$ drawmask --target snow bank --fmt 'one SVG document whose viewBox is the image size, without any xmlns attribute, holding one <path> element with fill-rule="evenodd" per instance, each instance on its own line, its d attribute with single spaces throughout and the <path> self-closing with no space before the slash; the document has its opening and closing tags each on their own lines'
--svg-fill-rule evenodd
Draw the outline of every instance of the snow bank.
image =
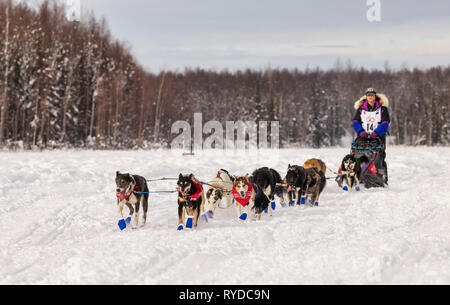
<svg viewBox="0 0 450 305">
<path fill-rule="evenodd" d="M 449 196 L 450 148 L 416 148 L 390 147 L 387 159 L 390 172 L 390 189 L 363 191 L 359 193 L 343 193 L 331 179 L 327 185 L 318 208 L 282 208 L 278 205 L 273 217 L 264 217 L 259 223 L 241 223 L 236 221 L 234 208 L 218 211 L 215 219 L 208 224 L 201 223 L 196 231 L 178 232 L 176 194 L 150 195 L 149 225 L 136 231 L 118 232 L 114 179 L 116 170 L 141 174 L 149 179 L 192 172 L 206 181 L 220 168 L 225 168 L 236 174 L 250 172 L 259 166 L 270 165 L 284 174 L 288 164 L 303 163 L 307 158 L 317 157 L 322 159 L 335 171 L 348 149 L 296 150 L 281 150 L 276 157 L 267 152 L 259 156 L 222 156 L 211 153 L 201 156 L 184 156 L 163 152 L 91 152 L 0 153 L 2 172 L 0 179 L 0 284 L 213 284 L 357 284 L 379 283 L 450 284 L 450 205 Z M 151 190 L 171 190 L 176 187 L 172 181 L 149 184 Z"/>
</svg>

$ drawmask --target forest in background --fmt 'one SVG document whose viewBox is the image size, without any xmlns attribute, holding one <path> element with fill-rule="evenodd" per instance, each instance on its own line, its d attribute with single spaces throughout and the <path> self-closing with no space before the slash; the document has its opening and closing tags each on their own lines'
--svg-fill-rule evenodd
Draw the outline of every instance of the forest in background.
<svg viewBox="0 0 450 305">
<path fill-rule="evenodd" d="M 450 116 L 448 110 L 450 95 L 450 65 L 444 62 L 442 67 L 426 69 L 390 69 L 387 64 L 384 70 L 369 70 L 337 61 L 334 70 L 267 68 L 263 70 L 217 71 L 192 68 L 181 71 L 163 71 L 157 74 L 148 72 L 138 64 L 125 44 L 113 39 L 104 20 L 96 20 L 93 16 L 81 23 L 67 21 L 64 6 L 46 1 L 36 10 L 9 0 L 0 0 L 0 149 L 47 149 L 68 148 L 127 149 L 167 147 L 177 135 L 171 133 L 171 125 L 180 119 L 192 123 L 195 111 L 203 113 L 203 121 L 215 120 L 224 123 L 228 121 L 280 121 L 280 147 L 300 146 L 316 148 L 339 145 L 344 137 L 353 136 L 352 119 L 355 112 L 354 105 L 368 87 L 373 87 L 389 97 L 391 118 L 390 142 L 401 145 L 448 145 L 450 141 Z"/>
</svg>

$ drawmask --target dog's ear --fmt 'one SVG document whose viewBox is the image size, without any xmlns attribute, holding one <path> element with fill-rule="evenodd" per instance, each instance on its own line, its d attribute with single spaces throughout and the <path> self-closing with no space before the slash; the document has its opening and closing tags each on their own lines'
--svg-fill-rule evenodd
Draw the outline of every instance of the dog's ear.
<svg viewBox="0 0 450 305">
<path fill-rule="evenodd" d="M 118 171 L 116 171 L 116 176 L 117 178 L 120 174 L 120 172 Z"/>
<path fill-rule="evenodd" d="M 179 180 L 182 180 L 183 176 L 181 172 L 179 175 Z"/>
<path fill-rule="evenodd" d="M 244 177 L 247 183 L 250 183 L 249 176 L 248 172 Z"/>
<path fill-rule="evenodd" d="M 237 176 L 233 177 L 233 185 L 236 185 L 237 181 L 237 177 L 235 177 Z"/>
<path fill-rule="evenodd" d="M 191 181 L 194 175 L 192 173 L 189 175 L 189 178 Z"/>
</svg>

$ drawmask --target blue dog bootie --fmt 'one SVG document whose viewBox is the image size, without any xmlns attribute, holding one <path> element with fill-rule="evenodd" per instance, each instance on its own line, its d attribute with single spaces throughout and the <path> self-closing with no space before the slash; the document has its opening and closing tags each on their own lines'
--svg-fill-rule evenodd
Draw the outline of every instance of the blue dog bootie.
<svg viewBox="0 0 450 305">
<path fill-rule="evenodd" d="M 343 189 L 344 191 L 348 192 L 349 188 L 348 190 L 348 186 L 344 186 Z"/>
<path fill-rule="evenodd" d="M 319 202 L 315 202 L 315 206 L 318 207 L 319 206 Z"/>
<path fill-rule="evenodd" d="M 201 216 L 204 222 L 207 223 L 208 223 L 209 219 L 208 221 L 208 214 L 207 216 L 208 212 L 205 213 L 201 215 L 203 216 Z"/>
<path fill-rule="evenodd" d="M 123 219 L 122 219 L 118 221 L 118 225 L 120 230 L 123 231 L 126 227 L 126 221 Z"/>
<path fill-rule="evenodd" d="M 264 211 L 265 214 L 268 214 L 268 209 L 270 208 L 266 208 Z"/>
<path fill-rule="evenodd" d="M 272 211 L 273 210 L 277 209 L 276 208 L 276 203 L 274 200 L 271 204 Z"/>
<path fill-rule="evenodd" d="M 361 186 L 356 186 L 355 189 L 358 193 L 361 189 L 360 188 L 360 187 Z"/>
<path fill-rule="evenodd" d="M 280 202 L 280 204 L 282 208 L 286 208 L 287 204 L 284 202 Z"/>
<path fill-rule="evenodd" d="M 192 229 L 193 227 L 193 216 L 189 216 L 186 223 L 186 228 Z"/>
<path fill-rule="evenodd" d="M 184 230 L 184 226 L 182 224 L 178 225 L 178 226 L 177 230 L 180 231 Z"/>
<path fill-rule="evenodd" d="M 301 203 L 301 205 L 305 205 L 306 203 L 306 197 L 301 197 L 300 205 Z"/>
<path fill-rule="evenodd" d="M 292 207 L 296 206 L 295 205 L 295 200 L 292 200 L 289 205 Z"/>
<path fill-rule="evenodd" d="M 131 216 L 130 216 L 125 219 L 126 225 L 130 225 L 131 221 Z"/>
<path fill-rule="evenodd" d="M 243 213 L 239 218 L 243 221 L 245 221 L 246 220 L 248 215 L 246 214 L 248 213 Z"/>
</svg>

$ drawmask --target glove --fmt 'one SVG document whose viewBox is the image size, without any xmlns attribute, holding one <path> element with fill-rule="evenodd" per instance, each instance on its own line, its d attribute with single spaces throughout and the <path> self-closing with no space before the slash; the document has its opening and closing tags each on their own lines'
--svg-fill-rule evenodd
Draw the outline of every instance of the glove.
<svg viewBox="0 0 450 305">
<path fill-rule="evenodd" d="M 371 132 L 370 139 L 373 139 L 378 138 L 378 134 L 376 132 L 373 132 L 372 134 Z"/>
<path fill-rule="evenodd" d="M 368 134 L 364 131 L 363 131 L 359 133 L 359 137 L 363 138 L 367 138 L 368 136 Z"/>
</svg>

